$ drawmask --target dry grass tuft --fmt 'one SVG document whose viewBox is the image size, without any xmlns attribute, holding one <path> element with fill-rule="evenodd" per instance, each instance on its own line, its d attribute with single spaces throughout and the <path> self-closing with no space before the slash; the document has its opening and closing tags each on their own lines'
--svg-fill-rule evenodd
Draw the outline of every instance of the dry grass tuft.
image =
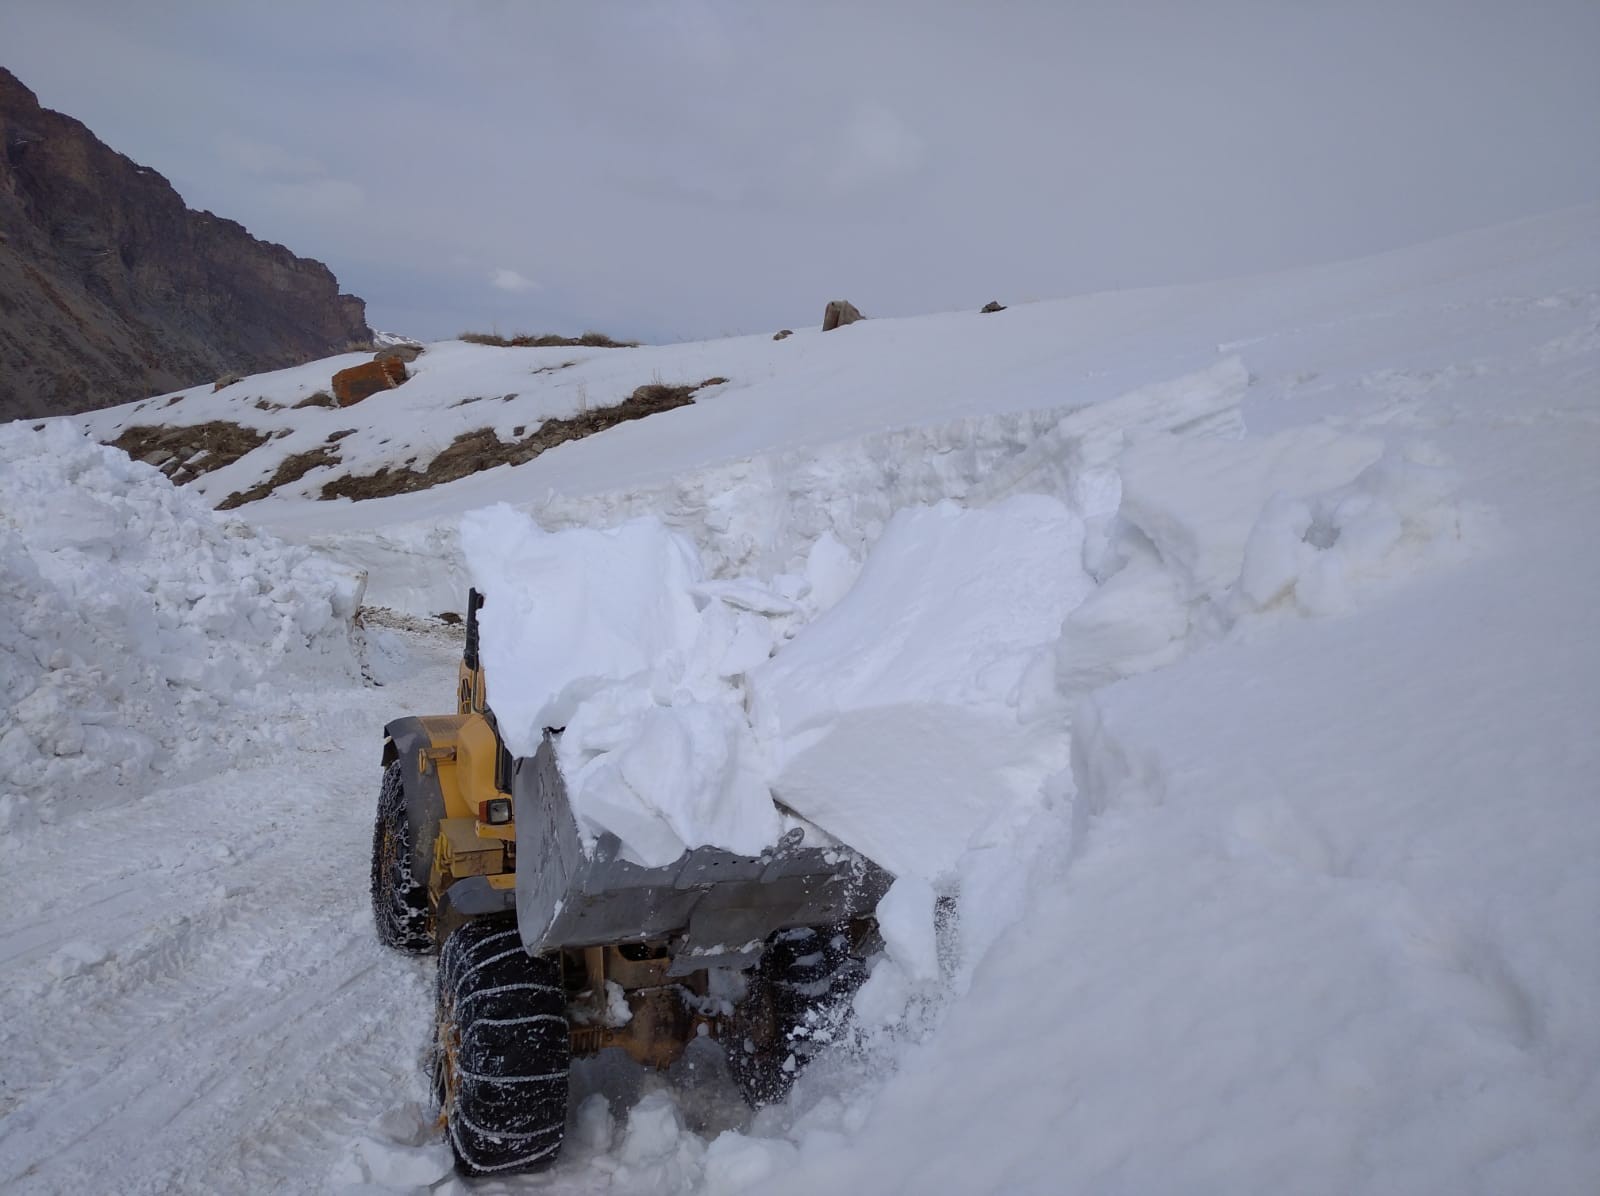
<svg viewBox="0 0 1600 1196">
<path fill-rule="evenodd" d="M 620 404 L 583 411 L 571 418 L 547 420 L 528 435 L 508 442 L 500 440 L 493 428 L 482 428 L 460 434 L 422 470 L 384 467 L 369 475 L 339 477 L 323 485 L 319 496 L 324 499 L 346 497 L 358 501 L 431 488 L 497 466 L 522 464 L 558 445 L 595 434 L 613 426 L 693 403 L 696 390 L 725 382 L 726 378 L 709 378 L 696 385 L 670 385 L 654 382 L 639 387 Z"/>
<path fill-rule="evenodd" d="M 331 444 L 325 444 L 313 449 L 290 455 L 282 460 L 271 477 L 245 490 L 231 493 L 217 506 L 217 510 L 230 510 L 265 497 L 280 487 L 297 481 L 316 468 L 341 464 L 342 459 Z"/>
<path fill-rule="evenodd" d="M 630 348 L 640 346 L 638 341 L 619 341 L 606 334 L 595 331 L 586 331 L 577 337 L 564 337 L 553 334 L 519 334 L 507 337 L 492 333 L 464 332 L 459 334 L 458 339 L 469 343 L 499 347 L 573 347 Z"/>
</svg>

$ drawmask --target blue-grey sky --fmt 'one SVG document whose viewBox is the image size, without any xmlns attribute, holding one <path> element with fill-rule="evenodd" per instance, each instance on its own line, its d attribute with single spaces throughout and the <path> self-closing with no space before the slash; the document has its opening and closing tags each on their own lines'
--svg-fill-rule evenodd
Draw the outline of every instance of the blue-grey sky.
<svg viewBox="0 0 1600 1196">
<path fill-rule="evenodd" d="M 0 64 L 125 154 L 166 174 L 186 200 L 331 264 L 345 288 L 365 297 L 373 326 L 433 339 L 468 329 L 577 331 L 591 327 L 650 340 L 688 339 L 814 323 L 829 297 L 847 297 L 871 315 L 907 314 L 1248 273 L 1357 255 L 1600 197 L 1600 4 L 1592 0 L 1102 0 L 836 3 L 832 0 L 518 3 L 507 0 L 274 0 L 270 4 L 171 0 L 8 0 L 0 9 Z"/>
</svg>

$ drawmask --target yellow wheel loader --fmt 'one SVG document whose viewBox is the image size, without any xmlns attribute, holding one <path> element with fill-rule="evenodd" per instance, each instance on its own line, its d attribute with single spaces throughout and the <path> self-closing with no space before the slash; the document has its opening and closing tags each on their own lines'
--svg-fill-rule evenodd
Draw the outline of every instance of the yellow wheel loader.
<svg viewBox="0 0 1600 1196">
<path fill-rule="evenodd" d="M 370 887 L 377 933 L 384 944 L 411 954 L 439 953 L 432 1071 L 436 1096 L 459 1171 L 473 1176 L 537 1169 L 557 1157 L 566 1127 L 571 1058 L 618 1047 L 643 1065 L 665 1069 L 699 1036 L 719 1040 L 740 1090 L 755 1105 L 783 1097 L 810 1048 L 840 1028 L 877 936 L 872 915 L 891 878 L 873 863 L 838 845 L 808 845 L 798 827 L 757 857 L 698 846 L 665 867 L 644 867 L 627 859 L 613 834 L 584 837 L 571 808 L 555 754 L 561 729 L 547 729 L 535 755 L 513 759 L 499 734 L 489 702 L 477 627 L 483 596 L 471 591 L 454 714 L 400 718 L 386 725 Z"/>
</svg>

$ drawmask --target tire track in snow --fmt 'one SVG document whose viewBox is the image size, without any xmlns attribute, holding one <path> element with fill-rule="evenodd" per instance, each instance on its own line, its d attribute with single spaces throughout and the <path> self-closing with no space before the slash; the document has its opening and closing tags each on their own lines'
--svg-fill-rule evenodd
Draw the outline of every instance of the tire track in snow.
<svg viewBox="0 0 1600 1196">
<path fill-rule="evenodd" d="M 291 695 L 282 720 L 296 743 L 336 745 L 330 750 L 285 752 L 272 765 L 233 770 L 48 827 L 7 845 L 0 900 L 17 912 L 14 929 L 0 935 L 0 995 L 8 1009 L 0 1092 L 0 1187 L 20 1192 L 114 1190 L 119 1192 L 317 1190 L 352 1133 L 402 1098 L 424 1099 L 421 1066 L 431 999 L 432 961 L 406 962 L 382 952 L 371 931 L 365 887 L 381 723 L 405 711 L 438 706 L 450 693 L 453 666 L 436 639 L 412 641 L 419 667 L 403 682 L 379 689 L 341 689 Z"/>
</svg>

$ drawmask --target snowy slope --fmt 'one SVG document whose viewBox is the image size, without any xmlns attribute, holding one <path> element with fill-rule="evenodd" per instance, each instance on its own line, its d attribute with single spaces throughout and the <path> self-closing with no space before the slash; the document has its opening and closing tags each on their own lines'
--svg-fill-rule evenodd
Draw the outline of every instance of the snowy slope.
<svg viewBox="0 0 1600 1196">
<path fill-rule="evenodd" d="M 1595 712 L 1600 709 L 1600 621 L 1590 600 L 1600 575 L 1583 533 L 1600 515 L 1600 365 L 1585 315 L 1574 322 L 1584 353 L 1559 335 L 1381 421 L 1424 433 L 1462 466 L 1466 491 L 1496 511 L 1498 530 L 1471 562 L 1408 584 L 1338 618 L 1310 619 L 1281 607 L 1177 665 L 1088 694 L 1073 713 L 1075 828 L 1040 867 L 1027 915 L 987 957 L 971 988 L 880 1094 L 815 1116 L 819 1128 L 863 1121 L 847 1140 L 821 1143 L 794 1174 L 774 1149 L 763 1191 L 797 1193 L 835 1185 L 886 1191 L 1590 1192 L 1600 1176 L 1600 953 L 1593 930 L 1600 891 Z"/>
<path fill-rule="evenodd" d="M 1594 713 L 1600 710 L 1600 634 L 1591 530 L 1600 518 L 1600 208 L 1586 208 L 1362 261 L 1265 278 L 856 326 L 834 333 L 605 352 L 430 346 L 411 383 L 346 411 L 255 409 L 320 384 L 336 361 L 180 398 L 162 419 L 236 418 L 295 430 L 264 448 L 280 455 L 341 429 L 362 469 L 449 442 L 460 414 L 493 404 L 507 431 L 592 395 L 719 375 L 731 380 L 682 407 L 435 490 L 356 504 L 275 495 L 241 513 L 370 570 L 372 593 L 419 612 L 459 605 L 458 518 L 487 501 L 511 500 L 554 529 L 653 515 L 688 536 L 711 577 L 770 586 L 862 576 L 925 502 L 996 510 L 1014 495 L 1046 494 L 1079 521 L 1074 563 L 1090 593 L 1038 647 L 1031 683 L 984 706 L 1053 727 L 1064 766 L 976 830 L 929 843 L 914 859 L 951 853 L 889 919 L 902 932 L 936 890 L 958 902 L 936 954 L 899 932 L 858 1001 L 858 1033 L 804 1074 L 788 1102 L 749 1117 L 703 1051 L 666 1081 L 604 1059 L 580 1068 L 565 1158 L 550 1173 L 480 1189 L 594 1192 L 1349 1192 L 1592 1192 L 1600 1175 L 1600 885 Z M 321 724 L 336 749 L 219 773 L 207 790 L 228 829 L 193 850 L 197 790 L 167 787 L 99 814 L 8 834 L 6 884 L 17 927 L 1 941 L 8 1038 L 0 1180 L 25 1191 L 453 1188 L 420 1102 L 427 965 L 379 955 L 360 926 L 373 751 L 384 716 L 445 697 L 444 647 L 390 635 L 376 661 L 383 690 L 319 675 L 281 726 L 287 742 Z M 854 634 L 863 646 L 883 603 L 839 583 L 823 598 L 795 587 L 803 616 L 771 661 L 775 673 L 825 679 Z M 840 769 L 873 753 L 887 783 L 905 734 L 852 745 L 840 723 L 824 766 Z M 62 831 L 94 846 L 74 862 L 87 888 L 43 891 L 32 879 L 62 860 Z M 271 470 L 247 459 L 202 481 L 213 500 Z M 891 671 L 859 690 L 861 710 L 901 707 Z M 811 735 L 820 705 L 786 695 L 771 708 Z M 936 613 L 949 573 L 911 596 Z M 82 418 L 108 435 L 129 408 Z M 450 407 L 478 390 L 520 397 Z M 63 1017 L 83 1028 L 73 1045 L 52 1029 Z M 581 364 L 533 377 L 534 361 Z M 843 555 L 820 568 L 819 542 Z"/>
</svg>

